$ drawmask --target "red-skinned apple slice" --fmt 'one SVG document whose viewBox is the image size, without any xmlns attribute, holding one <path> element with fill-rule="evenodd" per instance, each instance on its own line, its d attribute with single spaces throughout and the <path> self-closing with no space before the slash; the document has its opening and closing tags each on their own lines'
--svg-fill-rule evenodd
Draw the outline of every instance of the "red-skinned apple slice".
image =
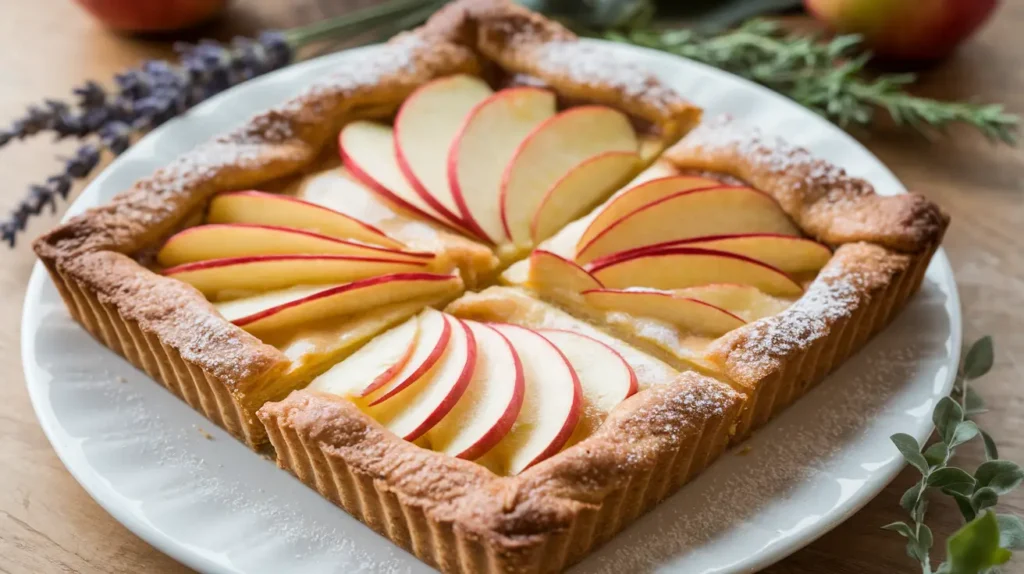
<svg viewBox="0 0 1024 574">
<path fill-rule="evenodd" d="M 301 229 L 340 239 L 351 239 L 398 249 L 403 247 L 402 243 L 389 237 L 377 228 L 340 212 L 290 196 L 255 191 L 221 193 L 211 201 L 207 217 L 208 223 L 248 223 Z"/>
<path fill-rule="evenodd" d="M 627 117 L 620 112 L 603 106 L 582 106 L 567 110 L 541 123 L 523 140 L 503 174 L 501 192 L 502 221 L 507 238 L 517 244 L 528 244 L 530 240 L 530 225 L 534 215 L 544 196 L 552 186 L 573 169 L 590 158 L 608 152 L 637 152 L 637 137 Z"/>
<path fill-rule="evenodd" d="M 608 311 L 618 311 L 638 316 L 651 318 L 671 324 L 692 332 L 715 337 L 722 335 L 745 324 L 743 319 L 723 309 L 699 300 L 678 296 L 670 292 L 647 290 L 633 290 L 603 289 L 584 292 L 583 296 L 589 305 Z"/>
<path fill-rule="evenodd" d="M 405 322 L 374 338 L 356 352 L 317 377 L 310 384 L 306 389 L 344 396 L 362 396 L 385 384 L 394 378 L 407 363 L 415 350 L 419 327 L 417 317 L 412 317 Z"/>
<path fill-rule="evenodd" d="M 613 408 L 638 390 L 638 381 L 634 370 L 618 352 L 608 345 L 589 336 L 573 331 L 554 329 L 544 329 L 537 331 L 556 346 L 563 353 L 578 376 L 584 398 L 589 406 L 595 408 L 603 415 L 608 414 Z"/>
<path fill-rule="evenodd" d="M 451 324 L 451 337 L 443 354 L 436 365 L 426 373 L 388 401 L 370 407 L 368 411 L 378 422 L 405 440 L 414 441 L 428 431 L 451 411 L 462 397 L 471 381 L 477 358 L 477 350 L 473 332 L 459 319 L 446 315 L 445 320 Z"/>
<path fill-rule="evenodd" d="M 346 125 L 339 134 L 339 150 L 343 163 L 352 177 L 386 200 L 404 210 L 429 221 L 460 230 L 426 202 L 414 189 L 402 173 L 395 152 L 392 127 L 366 121 L 356 121 Z"/>
<path fill-rule="evenodd" d="M 516 422 L 511 431 L 488 454 L 487 458 L 495 456 L 493 463 L 506 474 L 515 475 L 558 452 L 566 443 L 572 434 L 579 419 L 582 402 L 582 391 L 579 380 L 564 354 L 548 340 L 534 331 L 516 325 L 494 324 L 495 328 L 505 336 L 519 355 L 523 365 L 525 388 L 523 404 Z"/>
<path fill-rule="evenodd" d="M 777 314 L 786 308 L 791 302 L 772 297 L 749 285 L 729 284 L 707 284 L 673 291 L 676 295 L 696 299 L 726 310 L 749 322 L 768 316 Z"/>
<path fill-rule="evenodd" d="M 428 308 L 423 311 L 417 316 L 418 334 L 415 346 L 409 358 L 397 374 L 383 383 L 364 389 L 361 396 L 366 397 L 369 405 L 373 405 L 391 398 L 416 381 L 433 368 L 447 347 L 451 336 L 452 326 L 441 312 Z"/>
<path fill-rule="evenodd" d="M 554 184 L 546 193 L 533 216 L 530 229 L 533 242 L 537 243 L 551 236 L 569 222 L 579 217 L 595 204 L 620 187 L 626 178 L 634 172 L 639 164 L 639 156 L 632 152 L 612 151 L 592 157 L 572 169 Z"/>
<path fill-rule="evenodd" d="M 622 217 L 604 229 L 577 252 L 576 260 L 581 263 L 587 263 L 604 256 L 653 244 L 707 236 L 742 233 L 766 233 L 799 236 L 800 232 L 771 196 L 751 188 L 723 186 L 679 192 L 648 204 Z"/>
<path fill-rule="evenodd" d="M 787 297 L 800 295 L 803 288 L 788 275 L 771 266 L 740 255 L 704 249 L 679 247 L 651 252 L 643 252 L 622 258 L 612 260 L 590 269 L 591 274 L 609 288 L 645 287 L 663 290 L 678 289 L 713 283 L 735 283 L 751 285 L 769 294 Z"/>
<path fill-rule="evenodd" d="M 328 255 L 297 255 L 273 255 L 229 258 L 208 260 L 185 264 L 166 269 L 162 273 L 188 283 L 208 296 L 224 291 L 233 290 L 268 291 L 296 285 L 337 284 L 386 274 L 424 270 L 428 263 L 394 259 Z"/>
<path fill-rule="evenodd" d="M 199 261 L 239 257 L 307 254 L 352 256 L 423 262 L 430 262 L 434 257 L 433 253 L 404 251 L 335 238 L 292 228 L 245 224 L 209 224 L 188 228 L 169 238 L 158 254 L 157 260 L 160 265 L 168 267 Z"/>
<path fill-rule="evenodd" d="M 468 389 L 449 414 L 433 427 L 426 436 L 431 449 L 463 459 L 473 460 L 484 454 L 503 439 L 515 423 L 521 408 L 525 391 L 525 382 L 521 360 L 505 336 L 488 325 L 472 321 L 464 321 L 473 333 L 477 347 L 476 367 Z"/>
<path fill-rule="evenodd" d="M 502 176 L 522 140 L 539 124 L 556 113 L 556 96 L 550 91 L 532 87 L 522 87 L 499 91 L 477 105 L 467 116 L 452 144 L 448 157 L 448 175 L 453 197 L 464 220 L 479 234 L 496 244 L 505 237 L 501 216 L 500 199 Z"/>
<path fill-rule="evenodd" d="M 331 287 L 300 287 L 221 303 L 216 306 L 226 319 L 250 332 L 261 332 L 299 325 L 330 317 L 360 312 L 391 303 L 417 298 L 453 293 L 462 288 L 462 282 L 457 276 L 428 273 L 400 273 L 375 277 Z"/>
<path fill-rule="evenodd" d="M 593 275 L 575 263 L 549 251 L 541 250 L 535 250 L 530 257 L 529 276 L 528 280 L 530 287 L 541 293 L 562 292 L 577 294 L 587 290 L 603 288 L 603 285 Z"/>
<path fill-rule="evenodd" d="M 672 175 L 647 180 L 634 185 L 607 203 L 590 223 L 579 239 L 577 245 L 577 251 L 585 246 L 605 229 L 623 217 L 649 204 L 683 191 L 722 186 L 720 182 L 707 178 L 688 176 Z"/>
<path fill-rule="evenodd" d="M 394 144 L 399 167 L 414 189 L 426 203 L 454 224 L 462 225 L 462 219 L 448 179 L 448 152 L 466 117 L 475 106 L 489 97 L 493 92 L 481 79 L 465 74 L 445 77 L 429 82 L 412 93 L 404 102 L 397 113 L 394 124 Z"/>
<path fill-rule="evenodd" d="M 828 247 L 807 238 L 774 234 L 737 234 L 702 237 L 649 245 L 609 255 L 592 261 L 591 265 L 596 266 L 606 261 L 643 252 L 651 252 L 673 247 L 695 247 L 727 252 L 745 256 L 763 262 L 787 273 L 798 273 L 818 271 L 831 259 L 832 252 Z"/>
</svg>

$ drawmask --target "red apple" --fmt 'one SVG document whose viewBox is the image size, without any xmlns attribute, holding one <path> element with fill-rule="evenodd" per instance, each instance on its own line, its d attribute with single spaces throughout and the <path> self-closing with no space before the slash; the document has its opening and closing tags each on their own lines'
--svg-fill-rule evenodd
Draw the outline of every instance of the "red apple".
<svg viewBox="0 0 1024 574">
<path fill-rule="evenodd" d="M 151 32 L 168 31 L 191 27 L 204 22 L 219 14 L 227 6 L 228 0 L 75 0 L 79 4 L 105 25 L 115 30 L 131 32 Z"/>
<path fill-rule="evenodd" d="M 930 60 L 947 56 L 953 49 L 977 30 L 996 8 L 999 0 L 805 0 L 807 11 L 839 33 L 856 33 L 864 36 L 866 45 L 879 55 L 887 58 L 905 60 Z"/>
</svg>

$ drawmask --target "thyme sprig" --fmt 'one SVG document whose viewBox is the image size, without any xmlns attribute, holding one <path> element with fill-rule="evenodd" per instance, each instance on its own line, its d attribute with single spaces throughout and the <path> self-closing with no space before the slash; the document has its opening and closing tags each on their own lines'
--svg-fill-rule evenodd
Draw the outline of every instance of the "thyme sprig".
<svg viewBox="0 0 1024 574">
<path fill-rule="evenodd" d="M 756 19 L 724 33 L 708 35 L 692 30 L 653 30 L 649 28 L 606 32 L 606 38 L 672 53 L 725 70 L 763 85 L 786 96 L 844 127 L 870 125 L 879 110 L 885 111 L 897 124 L 908 126 L 927 135 L 942 133 L 950 124 L 960 123 L 975 127 L 991 140 L 1015 144 L 1020 126 L 1020 118 L 1005 111 L 1002 105 L 943 101 L 911 95 L 905 89 L 916 81 L 915 74 L 884 74 L 870 77 L 865 68 L 872 55 L 864 50 L 859 35 L 842 35 L 825 42 L 816 35 L 786 33 L 777 23 Z"/>
<path fill-rule="evenodd" d="M 995 441 L 969 417 L 985 412 L 984 402 L 970 384 L 990 371 L 994 357 L 992 339 L 986 336 L 974 343 L 966 352 L 956 377 L 952 394 L 941 399 L 935 407 L 932 417 L 938 440 L 924 450 L 912 435 L 894 434 L 891 439 L 906 461 L 921 473 L 921 479 L 905 492 L 900 501 L 901 507 L 910 515 L 910 522 L 895 522 L 882 527 L 899 533 L 907 539 L 907 555 L 919 563 L 923 574 L 933 574 L 930 555 L 934 540 L 932 531 L 925 523 L 928 501 L 926 494 L 936 490 L 953 498 L 965 520 L 965 525 L 947 539 L 947 558 L 934 573 L 939 574 L 972 574 L 991 571 L 1011 558 L 1011 550 L 1024 548 L 1024 522 L 1013 514 L 996 514 L 993 509 L 999 497 L 1018 487 L 1024 479 L 1024 469 L 1010 461 L 999 459 Z M 950 464 L 957 448 L 978 437 L 983 441 L 986 459 L 973 473 Z"/>
</svg>

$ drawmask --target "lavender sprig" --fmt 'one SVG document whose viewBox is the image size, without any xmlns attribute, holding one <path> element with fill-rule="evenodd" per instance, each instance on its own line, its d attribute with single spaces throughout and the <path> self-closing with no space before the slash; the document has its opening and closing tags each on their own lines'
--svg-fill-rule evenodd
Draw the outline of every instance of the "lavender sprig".
<svg viewBox="0 0 1024 574">
<path fill-rule="evenodd" d="M 30 107 L 26 116 L 15 122 L 10 129 L 0 131 L 0 146 L 14 139 L 20 139 L 47 131 L 55 132 L 57 138 L 74 137 L 87 140 L 72 158 L 65 160 L 63 170 L 40 183 L 30 186 L 28 195 L 0 225 L 0 237 L 13 248 L 18 232 L 24 230 L 30 217 L 40 214 L 48 206 L 55 212 L 57 198 L 66 199 L 74 181 L 87 177 L 99 163 L 104 150 L 115 156 L 124 152 L 137 134 L 153 129 L 208 98 L 234 85 L 289 64 L 293 60 L 294 47 L 281 32 L 264 32 L 257 39 L 237 38 L 228 46 L 205 40 L 195 45 L 180 43 L 174 47 L 180 58 L 178 65 L 158 60 L 147 61 L 140 67 L 114 77 L 115 92 L 111 93 L 93 81 L 74 90 L 75 105 L 49 99 L 43 107 Z"/>
</svg>

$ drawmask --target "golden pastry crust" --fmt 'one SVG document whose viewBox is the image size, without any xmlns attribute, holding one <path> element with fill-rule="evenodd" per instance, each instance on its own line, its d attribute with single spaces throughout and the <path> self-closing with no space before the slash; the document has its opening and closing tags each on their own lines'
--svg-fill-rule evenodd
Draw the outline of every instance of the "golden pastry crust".
<svg viewBox="0 0 1024 574">
<path fill-rule="evenodd" d="M 892 196 L 879 196 L 869 182 L 849 175 L 841 168 L 781 139 L 766 136 L 758 130 L 744 127 L 725 116 L 697 127 L 665 152 L 664 157 L 682 170 L 697 170 L 731 176 L 772 195 L 805 233 L 822 242 L 832 245 L 863 241 L 875 243 L 902 252 L 923 252 L 940 240 L 950 219 L 938 206 L 919 194 L 911 193 Z"/>
<path fill-rule="evenodd" d="M 656 386 L 623 402 L 591 437 L 514 477 L 498 477 L 480 465 L 427 451 L 394 436 L 344 398 L 298 390 L 282 402 L 266 404 L 259 412 L 278 454 L 278 464 L 389 538 L 445 572 L 555 572 L 579 560 L 595 545 L 606 540 L 703 469 L 723 450 L 739 413 L 743 398 L 726 384 L 692 373 L 683 373 L 673 382 Z"/>
</svg>

